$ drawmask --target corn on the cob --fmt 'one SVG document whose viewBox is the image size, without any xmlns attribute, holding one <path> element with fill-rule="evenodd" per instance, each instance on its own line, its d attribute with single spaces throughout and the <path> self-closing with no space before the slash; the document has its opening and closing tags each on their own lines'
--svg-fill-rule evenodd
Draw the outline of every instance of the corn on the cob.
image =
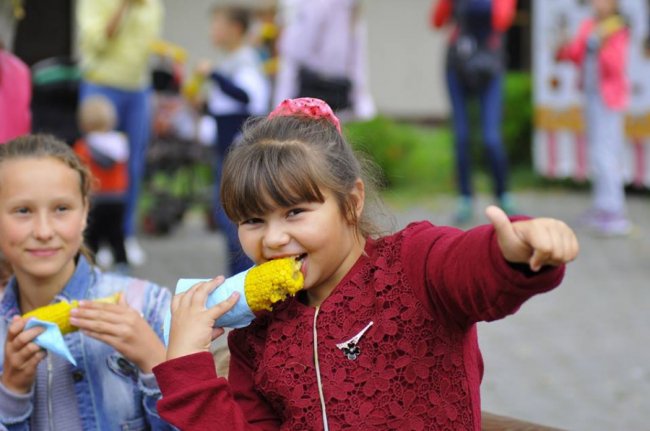
<svg viewBox="0 0 650 431">
<path fill-rule="evenodd" d="M 272 310 L 272 304 L 284 299 L 289 295 L 294 295 L 303 287 L 304 279 L 302 272 L 300 271 L 301 263 L 294 258 L 284 258 L 280 259 L 275 259 L 250 269 L 246 275 L 244 286 L 244 290 L 247 303 L 252 311 L 268 310 Z"/>
<path fill-rule="evenodd" d="M 54 323 L 58 326 L 62 334 L 64 335 L 77 330 L 78 328 L 70 324 L 70 313 L 72 309 L 78 307 L 78 300 L 74 300 L 71 302 L 63 301 L 38 308 L 22 315 L 23 318 L 28 318 L 32 317 L 37 319 Z M 114 304 L 118 302 L 121 294 L 119 292 L 108 297 L 96 299 L 95 302 L 112 303 Z"/>
</svg>

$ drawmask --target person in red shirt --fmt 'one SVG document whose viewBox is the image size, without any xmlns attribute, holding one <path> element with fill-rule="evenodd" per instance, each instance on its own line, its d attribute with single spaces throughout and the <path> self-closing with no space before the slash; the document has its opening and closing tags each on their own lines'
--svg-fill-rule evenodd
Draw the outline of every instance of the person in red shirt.
<svg viewBox="0 0 650 431">
<path fill-rule="evenodd" d="M 80 106 L 78 116 L 80 129 L 85 135 L 74 144 L 74 150 L 90 170 L 95 179 L 91 209 L 89 213 L 88 226 L 85 233 L 86 242 L 95 255 L 103 242 L 108 244 L 113 255 L 114 269 L 119 272 L 127 273 L 129 269 L 124 243 L 125 239 L 122 227 L 125 214 L 128 179 L 128 169 L 129 147 L 126 135 L 115 130 L 117 118 L 115 108 L 111 101 L 104 96 L 94 95 L 83 100 Z"/>
<path fill-rule="evenodd" d="M 246 123 L 242 140 L 226 158 L 222 182 L 222 202 L 229 217 L 237 224 L 242 248 L 257 265 L 280 257 L 295 256 L 302 262 L 304 289 L 253 320 L 252 325 L 231 331 L 228 339 L 231 357 L 228 379 L 217 375 L 209 347 L 213 338 L 222 334 L 223 328 L 213 328 L 214 321 L 237 303 L 238 294 L 206 310 L 205 297 L 223 281 L 222 277 L 198 284 L 173 299 L 167 361 L 153 369 L 164 397 L 157 404 L 162 418 L 182 429 L 274 430 L 335 429 L 480 429 L 480 391 L 483 365 L 477 341 L 476 322 L 495 320 L 515 312 L 529 297 L 555 288 L 563 278 L 565 263 L 575 259 L 579 247 L 573 231 L 562 221 L 548 218 L 510 218 L 494 205 L 485 210 L 491 224 L 464 231 L 423 222 L 413 223 L 392 235 L 381 236 L 379 226 L 366 209 L 366 197 L 374 194 L 360 164 L 341 132 L 338 120 L 326 104 L 313 98 L 286 100 L 267 117 Z"/>
</svg>

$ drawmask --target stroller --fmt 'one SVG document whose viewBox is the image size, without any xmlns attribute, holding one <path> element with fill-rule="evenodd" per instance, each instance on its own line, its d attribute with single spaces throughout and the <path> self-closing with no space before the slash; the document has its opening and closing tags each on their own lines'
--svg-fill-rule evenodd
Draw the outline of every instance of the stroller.
<svg viewBox="0 0 650 431">
<path fill-rule="evenodd" d="M 32 117 L 32 132 L 37 133 L 49 133 L 63 140 L 71 145 L 79 138 L 80 134 L 77 124 L 77 113 L 79 93 L 79 84 L 81 80 L 81 73 L 75 60 L 68 57 L 52 57 L 40 61 L 32 65 L 32 99 L 31 103 Z"/>
<path fill-rule="evenodd" d="M 152 79 L 154 94 L 153 103 L 152 137 L 147 154 L 145 177 L 143 182 L 144 210 L 142 221 L 143 232 L 153 235 L 166 235 L 181 221 L 188 210 L 198 205 L 206 209 L 209 215 L 212 178 L 212 151 L 198 142 L 196 138 L 196 116 L 181 94 L 181 83 L 180 64 L 182 60 L 178 54 L 170 53 L 168 47 L 161 45 L 155 51 Z"/>
</svg>

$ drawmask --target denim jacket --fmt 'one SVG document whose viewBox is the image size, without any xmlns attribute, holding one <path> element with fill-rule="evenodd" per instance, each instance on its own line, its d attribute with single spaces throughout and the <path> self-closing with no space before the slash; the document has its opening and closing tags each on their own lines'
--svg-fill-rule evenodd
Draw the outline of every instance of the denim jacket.
<svg viewBox="0 0 650 431">
<path fill-rule="evenodd" d="M 171 430 L 175 429 L 160 418 L 155 405 L 162 395 L 152 374 L 140 374 L 138 368 L 123 357 L 109 345 L 86 336 L 79 331 L 65 335 L 65 341 L 77 363 L 76 367 L 71 365 L 81 426 L 83 430 Z M 55 300 L 96 299 L 122 291 L 131 307 L 142 312 L 143 316 L 161 338 L 164 310 L 170 305 L 170 292 L 150 282 L 111 274 L 105 274 L 90 265 L 84 257 L 80 255 L 74 274 Z M 30 430 L 30 419 L 34 410 L 34 390 L 28 396 L 0 401 L 0 431 Z M 16 280 L 12 278 L 0 303 L 0 373 L 3 369 L 4 349 L 8 327 L 12 317 L 20 313 L 18 301 Z M 11 393 L 4 389 L 5 396 Z"/>
</svg>

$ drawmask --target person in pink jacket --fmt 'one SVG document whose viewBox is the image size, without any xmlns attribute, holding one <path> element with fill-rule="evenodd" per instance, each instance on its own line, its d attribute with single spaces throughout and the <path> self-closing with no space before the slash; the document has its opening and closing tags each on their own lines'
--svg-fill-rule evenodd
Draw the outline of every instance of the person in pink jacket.
<svg viewBox="0 0 650 431">
<path fill-rule="evenodd" d="M 626 215 L 623 170 L 622 166 L 625 140 L 624 131 L 624 113 L 629 97 L 629 87 L 627 75 L 627 64 L 629 40 L 629 30 L 625 21 L 620 14 L 618 0 L 592 0 L 593 18 L 586 19 L 581 25 L 574 39 L 562 45 L 556 53 L 556 59 L 572 61 L 580 68 L 580 85 L 584 95 L 586 128 L 590 155 L 593 202 L 592 206 L 582 218 L 583 222 L 597 233 L 605 235 L 626 235 L 631 230 L 631 224 Z"/>
<path fill-rule="evenodd" d="M 8 141 L 16 137 L 29 133 L 31 128 L 31 113 L 30 109 L 31 93 L 31 81 L 29 67 L 17 57 L 10 52 L 5 50 L 0 41 L 0 144 Z"/>
</svg>

